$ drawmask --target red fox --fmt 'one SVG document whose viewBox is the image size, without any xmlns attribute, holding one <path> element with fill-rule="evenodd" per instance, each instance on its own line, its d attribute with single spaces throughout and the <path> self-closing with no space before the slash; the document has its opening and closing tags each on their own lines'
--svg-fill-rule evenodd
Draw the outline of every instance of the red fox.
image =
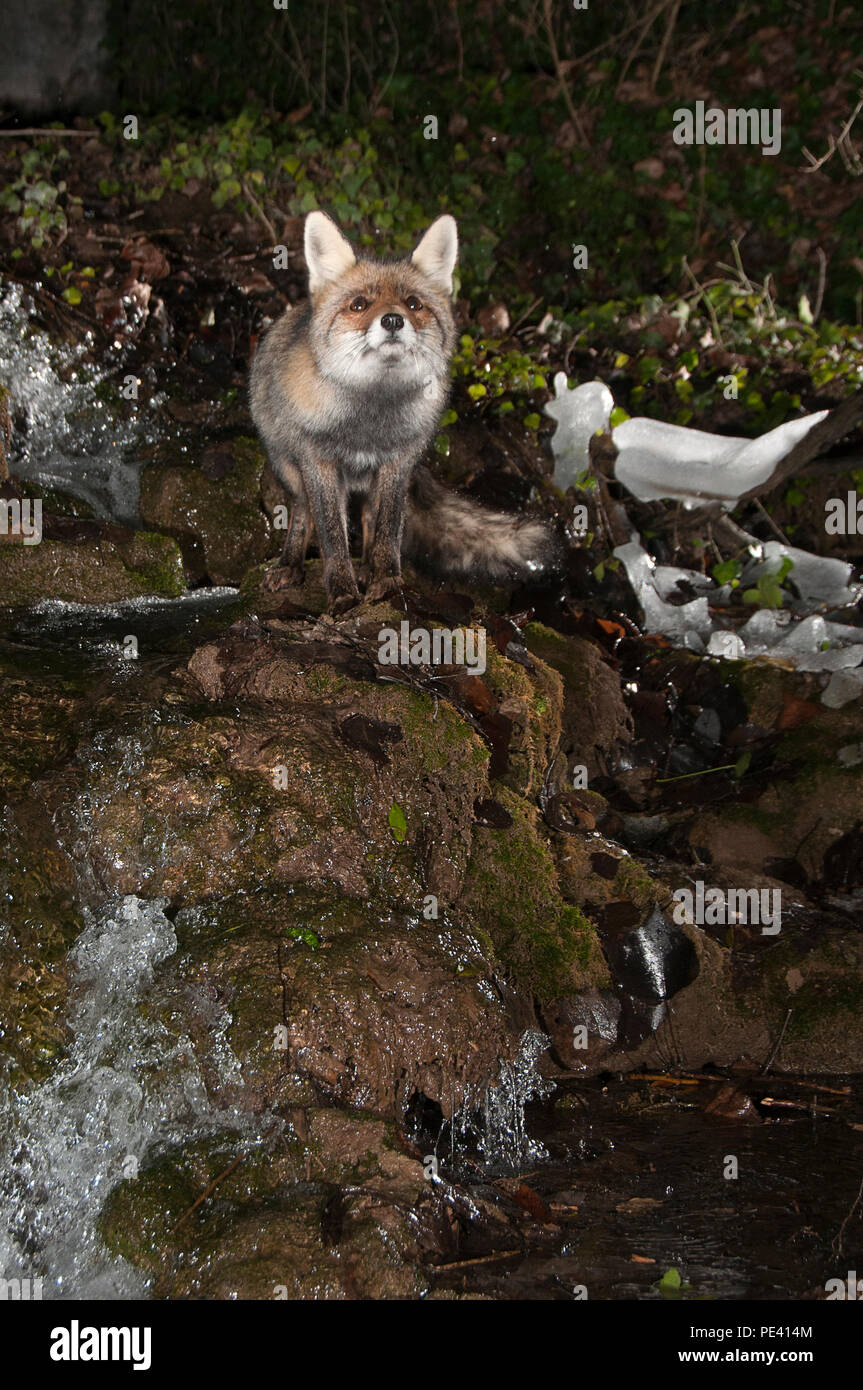
<svg viewBox="0 0 863 1390">
<path fill-rule="evenodd" d="M 361 600 L 349 553 L 348 502 L 353 493 L 362 497 L 362 557 L 360 575 L 368 601 L 391 597 L 399 590 L 402 553 L 453 578 L 480 578 L 494 582 L 542 575 L 557 564 L 557 543 L 542 523 L 490 510 L 444 489 L 418 461 L 437 430 L 449 392 L 449 368 L 455 337 L 451 301 L 458 244 L 456 222 L 447 214 L 436 219 L 407 259 L 386 262 L 357 254 L 329 216 L 315 210 L 306 217 L 303 247 L 309 275 L 309 302 L 287 311 L 266 334 L 254 357 L 250 380 L 250 410 L 275 472 L 291 497 L 291 516 L 274 584 L 301 582 L 312 524 L 318 536 L 330 611 L 340 614 Z"/>
</svg>

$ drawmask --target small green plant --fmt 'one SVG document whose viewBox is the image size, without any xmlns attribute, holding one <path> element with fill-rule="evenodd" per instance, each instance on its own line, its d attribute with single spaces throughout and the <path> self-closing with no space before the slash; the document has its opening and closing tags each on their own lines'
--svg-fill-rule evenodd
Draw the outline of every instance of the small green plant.
<svg viewBox="0 0 863 1390">
<path fill-rule="evenodd" d="M 719 585 L 730 585 L 732 589 L 739 587 L 739 582 L 742 569 L 741 562 L 734 557 L 714 565 L 711 572 L 714 579 Z"/>
<path fill-rule="evenodd" d="M 684 1282 L 678 1268 L 670 1267 L 655 1286 L 659 1291 L 664 1299 L 671 1300 L 678 1300 L 683 1298 L 692 1290 L 692 1286 Z"/>
<path fill-rule="evenodd" d="M 313 950 L 317 950 L 321 944 L 319 938 L 312 929 L 294 927 L 286 930 L 286 936 L 290 939 L 297 942 L 301 942 Z"/>
<path fill-rule="evenodd" d="M 62 148 L 48 155 L 38 146 L 23 152 L 19 176 L 0 191 L 0 206 L 16 216 L 19 234 L 28 238 L 35 249 L 41 249 L 49 240 L 65 234 L 68 226 L 65 207 L 68 202 L 81 202 L 69 196 L 65 179 L 54 180 L 54 168 L 68 158 L 68 153 Z"/>
<path fill-rule="evenodd" d="M 794 567 L 792 560 L 786 556 L 782 558 L 778 569 L 760 574 L 756 587 L 743 590 L 743 603 L 755 606 L 777 609 L 782 607 L 785 595 L 782 585 L 784 580 Z"/>
</svg>

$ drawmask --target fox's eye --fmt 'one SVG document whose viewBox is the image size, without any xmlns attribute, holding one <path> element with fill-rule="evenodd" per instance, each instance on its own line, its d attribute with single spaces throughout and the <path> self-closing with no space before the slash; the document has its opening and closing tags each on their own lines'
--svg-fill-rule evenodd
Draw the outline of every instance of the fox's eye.
<svg viewBox="0 0 863 1390">
<path fill-rule="evenodd" d="M 416 295 L 410 295 L 406 301 L 406 306 L 410 312 L 415 312 L 420 311 L 423 307 L 422 303 Z"/>
<path fill-rule="evenodd" d="M 358 313 L 364 311 L 368 306 L 368 302 L 363 296 L 357 296 L 349 305 L 350 311 Z"/>
</svg>

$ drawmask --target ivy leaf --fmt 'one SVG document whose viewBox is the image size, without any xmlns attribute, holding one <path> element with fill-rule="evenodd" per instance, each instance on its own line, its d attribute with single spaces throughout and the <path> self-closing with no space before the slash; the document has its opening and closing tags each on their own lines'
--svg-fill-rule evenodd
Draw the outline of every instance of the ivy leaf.
<svg viewBox="0 0 863 1390">
<path fill-rule="evenodd" d="M 407 824 L 404 812 L 395 802 L 390 809 L 388 817 L 388 823 L 394 837 L 399 842 L 404 841 L 407 829 Z"/>
</svg>

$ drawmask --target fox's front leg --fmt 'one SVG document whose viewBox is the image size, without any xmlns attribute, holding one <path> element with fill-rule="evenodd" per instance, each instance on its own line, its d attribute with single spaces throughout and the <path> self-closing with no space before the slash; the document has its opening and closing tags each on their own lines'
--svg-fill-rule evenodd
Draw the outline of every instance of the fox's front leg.
<svg viewBox="0 0 863 1390">
<path fill-rule="evenodd" d="M 286 586 L 302 584 L 304 576 L 304 565 L 312 524 L 311 515 L 302 476 L 295 464 L 281 455 L 273 463 L 273 470 L 284 486 L 290 499 L 290 519 L 278 566 L 270 572 L 265 580 L 265 588 L 278 589 Z"/>
<path fill-rule="evenodd" d="M 367 582 L 366 599 L 376 601 L 391 597 L 400 592 L 401 570 L 401 547 L 408 488 L 414 461 L 412 457 L 388 461 L 379 468 L 374 483 L 365 500 L 362 516 L 363 536 L 363 567 Z"/>
<path fill-rule="evenodd" d="M 302 462 L 301 470 L 306 493 L 314 521 L 323 563 L 323 575 L 328 597 L 328 605 L 331 612 L 337 614 L 355 605 L 360 598 L 350 559 L 348 542 L 346 490 L 338 468 L 332 462 L 310 458 Z"/>
</svg>

